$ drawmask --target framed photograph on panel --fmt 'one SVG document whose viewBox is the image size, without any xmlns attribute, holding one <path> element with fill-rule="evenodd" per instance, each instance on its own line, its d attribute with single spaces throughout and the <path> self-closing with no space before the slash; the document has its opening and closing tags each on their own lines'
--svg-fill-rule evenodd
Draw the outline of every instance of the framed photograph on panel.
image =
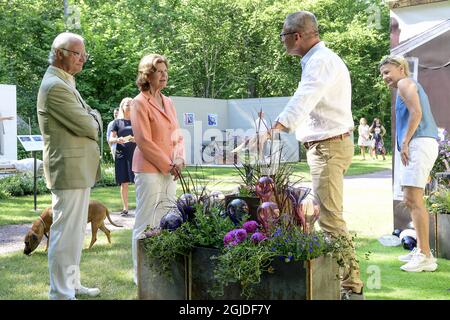
<svg viewBox="0 0 450 320">
<path fill-rule="evenodd" d="M 208 126 L 217 126 L 217 114 L 208 114 Z"/>
<path fill-rule="evenodd" d="M 184 124 L 187 125 L 194 125 L 195 119 L 195 114 L 193 113 L 184 113 Z"/>
</svg>

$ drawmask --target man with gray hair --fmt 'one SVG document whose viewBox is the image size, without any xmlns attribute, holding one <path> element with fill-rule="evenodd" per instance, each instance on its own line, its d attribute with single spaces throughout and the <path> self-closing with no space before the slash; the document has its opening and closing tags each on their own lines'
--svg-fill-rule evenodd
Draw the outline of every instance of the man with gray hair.
<svg viewBox="0 0 450 320">
<path fill-rule="evenodd" d="M 316 17 L 311 13 L 304 10 L 288 15 L 284 23 L 280 38 L 288 54 L 301 57 L 302 74 L 300 83 L 293 96 L 276 120 L 270 134 L 277 130 L 281 130 L 290 133 L 295 131 L 297 139 L 303 143 L 307 151 L 307 158 L 312 180 L 313 191 L 320 203 L 320 212 L 319 225 L 324 232 L 335 238 L 342 237 L 347 244 L 346 260 L 342 280 L 342 298 L 354 300 L 363 298 L 362 292 L 363 284 L 360 278 L 359 266 L 355 256 L 355 248 L 347 229 L 346 223 L 343 217 L 343 177 L 352 160 L 354 148 L 350 133 L 354 126 L 351 110 L 351 85 L 349 72 L 344 62 L 319 39 L 318 25 Z"/>
<path fill-rule="evenodd" d="M 88 58 L 85 48 L 84 40 L 81 36 L 71 33 L 61 33 L 54 39 L 49 57 L 49 66 L 42 80 L 38 95 L 37 108 L 39 125 L 44 141 L 44 147 L 43 158 L 46 183 L 52 194 L 52 202 L 53 222 L 50 229 L 50 238 L 48 252 L 48 263 L 50 279 L 49 298 L 53 300 L 74 300 L 76 295 L 83 294 L 91 296 L 96 296 L 100 293 L 100 289 L 81 286 L 79 266 L 87 221 L 90 190 L 100 176 L 100 151 L 97 143 L 102 126 L 100 114 L 87 105 L 76 88 L 74 75 L 80 72 Z"/>
</svg>

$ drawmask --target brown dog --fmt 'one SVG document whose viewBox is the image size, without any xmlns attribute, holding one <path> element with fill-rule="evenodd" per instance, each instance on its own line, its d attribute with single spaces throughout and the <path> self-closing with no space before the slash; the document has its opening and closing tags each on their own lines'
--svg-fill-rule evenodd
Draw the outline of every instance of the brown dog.
<svg viewBox="0 0 450 320">
<path fill-rule="evenodd" d="M 35 221 L 25 237 L 25 243 L 24 254 L 29 255 L 38 247 L 44 235 L 47 237 L 46 252 L 48 248 L 50 227 L 52 223 L 52 207 L 47 207 L 42 213 L 39 218 Z M 97 240 L 97 233 L 98 229 L 102 230 L 107 237 L 109 244 L 111 242 L 110 230 L 105 227 L 104 220 L 106 217 L 111 224 L 117 227 L 124 227 L 114 223 L 110 218 L 109 211 L 103 204 L 95 200 L 91 200 L 89 203 L 88 219 L 87 223 L 91 223 L 92 235 L 91 242 L 88 249 L 90 249 Z"/>
</svg>

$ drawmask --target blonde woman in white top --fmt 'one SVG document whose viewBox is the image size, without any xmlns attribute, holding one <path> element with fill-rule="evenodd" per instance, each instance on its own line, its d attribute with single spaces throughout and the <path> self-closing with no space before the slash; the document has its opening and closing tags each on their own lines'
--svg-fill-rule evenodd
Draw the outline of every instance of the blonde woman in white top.
<svg viewBox="0 0 450 320">
<path fill-rule="evenodd" d="M 361 118 L 360 120 L 360 124 L 358 128 L 358 135 L 359 133 L 358 142 L 358 146 L 360 147 L 363 160 L 365 160 L 365 153 L 366 153 L 365 149 L 366 147 L 370 148 L 371 143 L 369 131 L 369 127 L 365 118 Z"/>
</svg>

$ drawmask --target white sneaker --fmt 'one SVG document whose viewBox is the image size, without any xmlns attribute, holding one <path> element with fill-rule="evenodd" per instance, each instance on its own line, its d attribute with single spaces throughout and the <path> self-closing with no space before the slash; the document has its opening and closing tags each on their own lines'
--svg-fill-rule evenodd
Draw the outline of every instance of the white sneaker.
<svg viewBox="0 0 450 320">
<path fill-rule="evenodd" d="M 415 253 L 416 255 L 417 249 L 418 251 L 417 247 L 414 247 L 413 250 L 408 253 L 409 254 L 399 256 L 398 259 L 398 260 L 403 262 L 407 262 L 411 261 L 412 258 Z"/>
<path fill-rule="evenodd" d="M 78 295 L 87 295 L 93 297 L 95 297 L 99 295 L 100 294 L 100 290 L 97 288 L 90 288 L 82 286 L 78 289 L 75 289 L 75 294 Z"/>
<path fill-rule="evenodd" d="M 428 258 L 418 250 L 416 254 L 412 257 L 410 261 L 404 265 L 400 267 L 403 270 L 409 272 L 417 272 L 428 271 L 432 272 L 436 270 L 437 266 L 436 259 L 432 256 Z"/>
</svg>

